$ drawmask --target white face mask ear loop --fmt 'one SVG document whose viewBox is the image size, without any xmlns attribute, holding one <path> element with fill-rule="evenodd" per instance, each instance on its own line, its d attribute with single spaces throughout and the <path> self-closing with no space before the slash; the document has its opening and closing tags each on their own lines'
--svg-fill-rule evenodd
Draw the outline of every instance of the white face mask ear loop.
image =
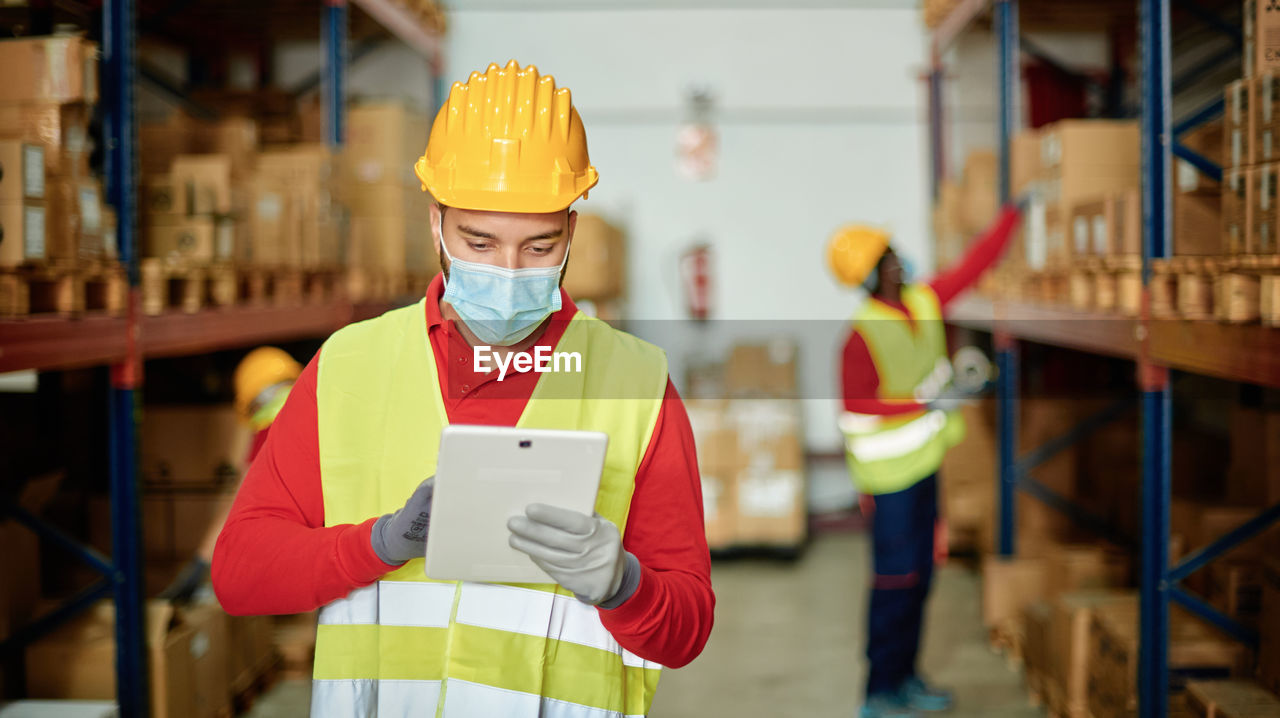
<svg viewBox="0 0 1280 718">
<path fill-rule="evenodd" d="M 443 211 L 441 211 L 439 220 L 437 224 L 438 234 L 442 252 L 449 262 L 452 268 L 453 259 L 447 248 L 443 232 Z M 448 272 L 443 271 L 441 272 L 443 287 L 447 289 L 448 283 Z"/>
</svg>

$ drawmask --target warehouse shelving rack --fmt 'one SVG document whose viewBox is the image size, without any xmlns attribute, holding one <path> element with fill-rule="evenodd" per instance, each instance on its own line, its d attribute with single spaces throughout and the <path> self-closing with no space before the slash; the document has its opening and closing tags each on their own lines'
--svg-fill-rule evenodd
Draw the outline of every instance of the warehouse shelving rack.
<svg viewBox="0 0 1280 718">
<path fill-rule="evenodd" d="M 1256 325 L 1228 325 L 1208 321 L 1152 320 L 1150 310 L 1151 262 L 1171 255 L 1171 157 L 1183 159 L 1217 180 L 1222 169 L 1177 142 L 1178 136 L 1224 111 L 1219 98 L 1174 125 L 1171 115 L 1173 89 L 1224 57 L 1214 56 L 1175 79 L 1171 75 L 1170 0 L 1137 0 L 1141 61 L 1141 105 L 1143 234 L 1142 249 L 1142 310 L 1134 319 L 1001 300 L 967 299 L 957 305 L 949 319 L 954 324 L 991 333 L 997 354 L 998 498 L 998 551 L 1005 558 L 1016 554 L 1015 494 L 1023 490 L 1107 536 L 1107 526 L 1027 475 L 1038 464 L 1119 414 L 1131 401 L 1123 400 L 1024 456 L 1017 457 L 1018 344 L 1021 340 L 1129 359 L 1135 364 L 1142 414 L 1142 529 L 1136 542 L 1141 558 L 1138 699 L 1141 718 L 1162 718 L 1168 712 L 1168 634 L 1170 602 L 1175 602 L 1242 642 L 1256 647 L 1258 635 L 1179 586 L 1180 581 L 1280 519 L 1280 505 L 1266 508 L 1253 519 L 1169 567 L 1172 422 L 1170 371 L 1185 371 L 1270 387 L 1280 387 L 1280 330 Z M 942 119 L 943 53 L 965 29 L 989 12 L 998 47 L 998 133 L 1001 200 L 1010 199 L 1010 140 L 1017 123 L 1015 94 L 1019 80 L 1019 0 L 962 0 L 935 31 L 930 45 L 929 108 L 934 193 L 945 171 Z M 1240 44 L 1240 31 L 1192 0 L 1174 0 L 1179 7 Z M 1036 0 L 1023 0 L 1024 7 L 1040 7 Z"/>
<path fill-rule="evenodd" d="M 118 255 L 128 274 L 129 290 L 125 316 L 39 317 L 0 321 L 0 372 L 110 366 L 109 455 L 112 555 L 109 559 L 17 506 L 0 500 L 0 517 L 19 521 L 48 541 L 74 554 L 102 575 L 101 579 L 0 643 L 0 659 L 6 659 L 108 595 L 115 599 L 116 693 L 121 718 L 142 718 L 150 714 L 144 616 L 143 573 L 136 427 L 143 359 L 186 355 L 267 343 L 326 336 L 349 323 L 378 315 L 394 306 L 389 303 L 353 303 L 343 300 L 321 305 L 271 308 L 244 307 L 144 316 L 141 310 L 137 232 L 137 120 L 134 113 L 137 80 L 157 81 L 139 70 L 135 45 L 139 30 L 136 0 L 105 0 L 102 4 L 102 48 L 100 105 L 103 111 L 106 198 L 118 215 Z M 321 4 L 291 0 L 284 14 L 308 7 L 319 10 L 324 65 L 320 73 L 326 141 L 337 148 L 343 143 L 346 69 L 355 52 L 348 53 L 348 0 L 322 0 Z M 351 0 L 377 23 L 425 57 L 430 64 L 435 92 L 441 89 L 442 39 L 395 0 Z M 161 14 L 191 12 L 190 0 L 176 0 Z M 183 104 L 201 109 L 173 88 L 163 88 Z M 215 3 L 201 9 L 217 13 L 231 10 L 231 4 Z M 251 15 L 264 11 L 260 4 L 246 11 Z"/>
</svg>

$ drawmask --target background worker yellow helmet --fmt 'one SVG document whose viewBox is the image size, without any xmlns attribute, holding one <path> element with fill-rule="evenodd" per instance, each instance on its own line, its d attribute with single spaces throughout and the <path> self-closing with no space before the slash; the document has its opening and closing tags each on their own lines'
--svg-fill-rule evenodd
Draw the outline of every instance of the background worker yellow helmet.
<svg viewBox="0 0 1280 718">
<path fill-rule="evenodd" d="M 584 127 L 567 88 L 556 88 L 554 77 L 540 74 L 532 64 L 523 68 L 513 59 L 503 69 L 492 63 L 483 74 L 474 71 L 466 83 L 454 83 L 447 101 L 436 116 L 424 155 L 414 165 L 424 190 L 445 206 L 474 210 L 541 213 L 563 210 L 597 183 L 598 171 L 590 164 Z"/>
<path fill-rule="evenodd" d="M 276 347 L 265 346 L 255 349 L 244 357 L 237 367 L 234 375 L 235 397 L 235 404 L 237 412 L 243 421 L 250 421 L 255 407 L 255 401 L 267 389 L 278 384 L 296 381 L 302 370 L 302 366 L 287 353 Z"/>
<path fill-rule="evenodd" d="M 865 225 L 850 224 L 840 227 L 832 236 L 828 243 L 827 254 L 828 263 L 832 272 L 841 283 L 851 286 L 858 286 L 866 280 L 888 248 L 890 239 L 889 234 L 881 229 Z"/>
</svg>

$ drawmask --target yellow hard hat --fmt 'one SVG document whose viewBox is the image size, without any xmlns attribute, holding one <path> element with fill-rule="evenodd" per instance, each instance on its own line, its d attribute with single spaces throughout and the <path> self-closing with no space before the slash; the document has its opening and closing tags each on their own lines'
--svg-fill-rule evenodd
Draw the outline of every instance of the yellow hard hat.
<svg viewBox="0 0 1280 718">
<path fill-rule="evenodd" d="M 503 69 L 492 63 L 483 74 L 474 71 L 466 83 L 454 83 L 447 101 L 436 116 L 424 155 L 415 163 L 415 174 L 436 200 L 449 207 L 490 211 L 544 213 L 563 210 L 597 183 L 598 171 L 590 164 L 584 127 L 567 88 L 556 88 L 554 78 L 529 65 L 522 69 L 514 59 Z"/>
<path fill-rule="evenodd" d="M 850 224 L 840 227 L 832 236 L 828 244 L 827 253 L 828 264 L 832 272 L 841 283 L 852 286 L 860 285 L 868 277 L 888 248 L 890 239 L 889 234 L 882 230 L 871 226 Z"/>
<path fill-rule="evenodd" d="M 300 364 L 284 351 L 276 347 L 264 346 L 254 350 L 244 357 L 236 368 L 234 376 L 236 410 L 242 419 L 248 421 L 251 417 L 258 399 L 267 389 L 282 383 L 295 381 L 301 373 L 302 368 Z"/>
</svg>

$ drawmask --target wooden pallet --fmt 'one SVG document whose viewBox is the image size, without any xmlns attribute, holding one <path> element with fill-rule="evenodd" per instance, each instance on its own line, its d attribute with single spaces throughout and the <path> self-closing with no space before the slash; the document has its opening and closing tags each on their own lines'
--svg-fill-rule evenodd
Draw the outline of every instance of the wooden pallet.
<svg viewBox="0 0 1280 718">
<path fill-rule="evenodd" d="M 403 273 L 361 268 L 348 268 L 345 278 L 345 288 L 347 296 L 354 302 L 387 301 L 407 296 L 408 291 L 408 277 Z"/>
<path fill-rule="evenodd" d="M 1219 681 L 1194 681 L 1187 684 L 1187 701 L 1193 713 L 1204 718 L 1259 718 L 1280 716 L 1280 699 L 1255 682 L 1247 680 L 1223 680 Z"/>
<path fill-rule="evenodd" d="M 308 271 L 292 268 L 242 267 L 230 264 L 187 266 L 165 264 L 163 260 L 150 258 L 142 261 L 141 270 L 143 312 L 150 315 L 176 310 L 191 314 L 206 308 L 238 306 L 288 307 L 331 302 L 342 296 L 343 288 L 340 273 L 334 270 Z"/>
<path fill-rule="evenodd" d="M 100 313 L 115 316 L 124 314 L 128 292 L 128 282 L 123 267 L 116 262 L 39 265 L 9 269 L 0 274 L 0 318 L 15 318 L 46 315 L 70 317 L 91 313 Z"/>
<path fill-rule="evenodd" d="M 1084 257 L 1077 260 L 1068 276 L 1068 293 L 1071 306 L 1077 309 L 1136 316 L 1140 313 L 1142 291 L 1140 259 L 1124 256 Z"/>
</svg>

